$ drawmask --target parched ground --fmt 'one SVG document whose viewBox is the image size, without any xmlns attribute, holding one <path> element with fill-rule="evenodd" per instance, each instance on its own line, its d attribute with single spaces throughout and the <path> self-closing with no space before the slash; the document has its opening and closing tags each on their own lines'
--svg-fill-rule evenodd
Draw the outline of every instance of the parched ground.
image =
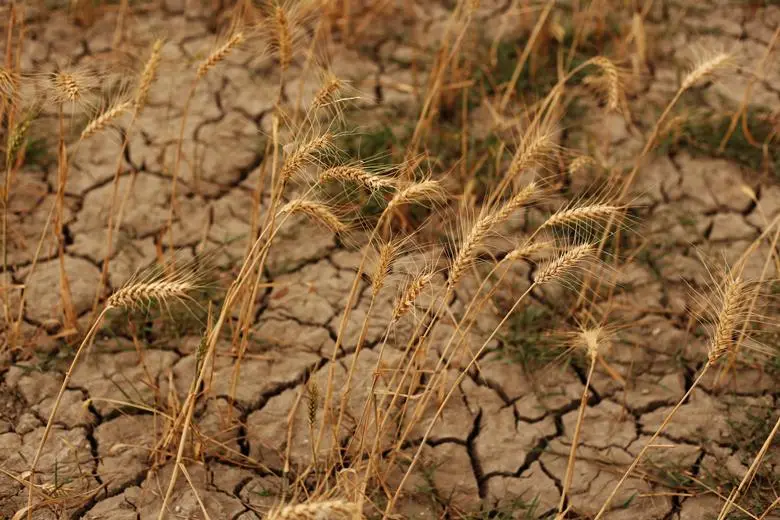
<svg viewBox="0 0 780 520">
<path fill-rule="evenodd" d="M 705 339 L 690 322 L 691 287 L 703 288 L 710 280 L 699 255 L 734 262 L 780 212 L 780 157 L 775 140 L 760 146 L 780 125 L 780 70 L 776 54 L 761 64 L 780 27 L 780 8 L 774 3 L 655 1 L 646 16 L 647 62 L 638 66 L 627 101 L 631 115 L 609 114 L 587 98 L 569 109 L 560 144 L 590 155 L 606 167 L 630 167 L 696 51 L 719 48 L 735 53 L 730 71 L 686 94 L 675 113 L 687 116 L 669 125 L 636 180 L 635 258 L 620 274 L 612 317 L 622 325 L 603 366 L 596 367 L 573 478 L 570 517 L 593 517 L 624 470 L 692 382 L 705 357 Z M 287 446 L 288 417 L 311 377 L 324 389 L 341 313 L 361 254 L 302 218 L 286 228 L 272 249 L 250 341 L 235 390 L 230 388 L 236 362 L 228 338 L 220 345 L 208 391 L 195 410 L 195 454 L 186 470 L 211 518 L 258 519 L 283 495 L 281 471 L 288 450 L 293 465 L 307 463 L 311 453 L 305 406 L 296 407 L 291 446 Z M 480 518 L 480 509 L 505 518 L 537 518 L 557 508 L 586 371 L 581 361 L 562 361 L 541 351 L 551 346 L 544 330 L 564 324 L 556 291 L 544 291 L 509 325 L 461 384 L 424 449 L 422 463 L 403 494 L 398 513 L 409 518 Z M 183 311 L 176 320 L 112 313 L 70 382 L 39 467 L 37 499 L 50 501 L 34 518 L 155 519 L 172 467 L 157 447 L 166 432 L 165 417 L 151 412 L 177 413 L 194 373 L 202 328 Z M 151 265 L 168 243 L 170 176 L 181 113 L 195 66 L 210 52 L 225 21 L 208 8 L 168 0 L 160 7 L 132 6 L 116 50 L 116 11 L 69 15 L 66 11 L 27 7 L 22 71 L 39 73 L 72 64 L 108 70 L 138 70 L 155 36 L 166 36 L 160 73 L 122 161 L 119 188 L 122 216 L 108 281 L 115 290 L 137 269 Z M 73 352 L 60 301 L 58 248 L 49 230 L 33 270 L 33 258 L 57 193 L 56 111 L 47 109 L 33 122 L 27 160 L 15 178 L 10 197 L 9 260 L 15 306 L 24 287 L 25 304 L 18 346 L 3 351 L 0 385 L 0 517 L 9 518 L 28 503 L 23 483 Z M 174 229 L 175 246 L 186 253 L 218 249 L 217 264 L 229 281 L 252 238 L 252 209 L 281 75 L 274 58 L 254 52 L 249 44 L 212 70 L 198 87 L 188 115 Z M 778 417 L 780 364 L 776 349 L 773 358 L 747 356 L 723 377 L 714 371 L 686 402 L 640 469 L 620 490 L 608 519 L 715 519 L 729 490 L 740 480 Z M 421 1 L 390 7 L 381 17 L 354 20 L 355 41 L 332 41 L 328 50 L 330 68 L 362 95 L 345 115 L 365 136 L 352 152 L 389 152 L 415 122 L 427 70 L 454 3 Z M 120 136 L 112 129 L 73 147 L 64 208 L 65 266 L 81 331 L 88 329 L 105 250 L 108 215 Z M 540 11 L 519 2 L 482 1 L 474 26 L 489 42 L 503 30 L 497 49 L 497 76 L 508 80 L 517 53 Z M 757 517 L 779 496 L 780 467 L 776 440 L 741 506 Z M 390 294 L 379 305 L 356 365 L 359 380 L 370 382 L 392 303 Z M 282 107 L 311 98 L 321 84 L 299 57 L 286 74 Z M 186 478 L 179 478 L 170 508 L 176 518 L 202 518 L 201 508 Z M 748 136 L 740 124 L 723 150 L 718 149 L 731 115 L 747 95 Z M 527 272 L 520 272 L 485 323 L 487 329 L 501 317 L 501 308 L 528 285 Z M 354 356 L 355 330 L 336 357 L 335 378 L 343 382 Z M 478 104 L 469 115 L 475 134 L 494 123 L 487 108 Z M 763 242 L 746 271 L 759 277 L 770 249 Z M 362 385 L 350 398 L 350 412 L 360 413 L 366 391 Z M 624 34 L 601 39 L 618 47 L 636 43 Z M 546 81 L 541 63 L 537 78 L 520 78 L 531 90 Z M 468 298 L 468 288 L 457 293 L 451 307 L 457 312 Z M 363 289 L 354 314 L 365 313 L 370 293 Z M 552 20 L 566 26 L 565 12 Z M 763 518 L 780 518 L 778 508 Z"/>
</svg>

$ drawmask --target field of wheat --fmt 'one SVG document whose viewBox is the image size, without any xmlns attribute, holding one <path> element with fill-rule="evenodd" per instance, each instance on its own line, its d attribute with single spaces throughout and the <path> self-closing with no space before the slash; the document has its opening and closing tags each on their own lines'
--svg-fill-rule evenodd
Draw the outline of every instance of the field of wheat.
<svg viewBox="0 0 780 520">
<path fill-rule="evenodd" d="M 0 155 L 3 159 L 0 289 L 0 519 L 252 519 L 301 520 L 414 519 L 767 520 L 780 518 L 780 333 L 777 329 L 780 287 L 780 3 L 767 0 L 8 0 L 0 4 Z"/>
</svg>

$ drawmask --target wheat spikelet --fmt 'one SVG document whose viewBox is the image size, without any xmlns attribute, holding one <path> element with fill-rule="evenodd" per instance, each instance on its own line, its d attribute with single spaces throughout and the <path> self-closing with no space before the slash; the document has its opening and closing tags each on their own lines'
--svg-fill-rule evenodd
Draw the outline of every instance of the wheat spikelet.
<svg viewBox="0 0 780 520">
<path fill-rule="evenodd" d="M 242 32 L 236 32 L 226 42 L 212 52 L 199 66 L 197 70 L 197 78 L 200 79 L 211 69 L 228 56 L 233 49 L 244 41 L 244 36 Z"/>
<path fill-rule="evenodd" d="M 83 130 L 80 137 L 82 140 L 88 138 L 96 133 L 101 131 L 124 113 L 131 105 L 131 103 L 126 101 L 122 101 L 113 105 L 90 122 Z"/>
<path fill-rule="evenodd" d="M 356 504 L 340 500 L 328 500 L 330 501 L 311 502 L 304 504 L 281 506 L 269 511 L 267 518 L 269 520 L 335 520 L 360 518 L 358 508 Z"/>
<path fill-rule="evenodd" d="M 289 20 L 285 11 L 281 6 L 277 5 L 274 10 L 274 24 L 276 27 L 276 36 L 278 47 L 280 65 L 282 72 L 287 71 L 292 60 L 292 51 L 293 47 L 292 38 L 292 33 Z"/>
<path fill-rule="evenodd" d="M 296 199 L 285 205 L 280 211 L 282 213 L 301 213 L 306 215 L 321 223 L 330 230 L 335 233 L 342 233 L 346 231 L 347 227 L 328 207 L 321 203 L 303 199 Z"/>
<path fill-rule="evenodd" d="M 603 203 L 592 203 L 581 206 L 562 209 L 555 213 L 542 224 L 541 228 L 547 228 L 562 225 L 569 225 L 575 223 L 586 221 L 594 222 L 614 215 L 622 208 L 620 206 Z"/>
<path fill-rule="evenodd" d="M 580 263 L 594 256 L 594 246 L 591 244 L 583 244 L 575 247 L 568 250 L 550 262 L 539 270 L 534 277 L 534 283 L 540 285 L 556 279 L 561 279 Z"/>
<path fill-rule="evenodd" d="M 372 191 L 393 187 L 393 183 L 388 179 L 382 178 L 371 174 L 362 168 L 353 166 L 337 166 L 323 171 L 320 176 L 320 180 L 324 182 L 331 180 L 347 181 L 359 184 Z"/>
<path fill-rule="evenodd" d="M 396 321 L 409 311 L 417 298 L 430 283 L 435 275 L 435 271 L 427 270 L 421 272 L 408 281 L 405 285 L 400 295 L 395 304 L 392 315 L 392 321 Z"/>
<path fill-rule="evenodd" d="M 329 151 L 333 144 L 333 139 L 332 135 L 327 133 L 314 138 L 298 146 L 288 157 L 285 161 L 280 173 L 283 183 L 287 181 L 305 165 L 313 161 L 317 153 Z"/>
<path fill-rule="evenodd" d="M 734 345 L 735 333 L 746 319 L 746 304 L 749 300 L 746 296 L 748 285 L 738 277 L 734 278 L 729 277 L 722 293 L 721 303 L 712 337 L 708 345 L 708 359 L 710 363 L 714 363 L 727 352 Z"/>
<path fill-rule="evenodd" d="M 134 105 L 134 110 L 136 114 L 140 113 L 144 106 L 152 83 L 155 79 L 161 58 L 161 52 L 164 41 L 163 39 L 157 39 L 153 44 L 150 56 L 145 65 L 140 77 L 139 85 L 136 94 Z"/>
<path fill-rule="evenodd" d="M 389 212 L 401 205 L 411 203 L 443 200 L 445 194 L 444 189 L 438 181 L 428 179 L 418 183 L 411 184 L 396 193 L 389 203 L 385 211 Z"/>
<path fill-rule="evenodd" d="M 730 55 L 722 52 L 718 52 L 702 59 L 699 62 L 687 75 L 683 81 L 681 86 L 681 90 L 686 90 L 692 87 L 699 80 L 711 74 L 724 65 L 729 60 Z"/>
<path fill-rule="evenodd" d="M 613 111 L 619 108 L 621 89 L 619 71 L 612 61 L 602 56 L 599 56 L 591 59 L 591 62 L 602 70 L 607 83 L 607 109 Z"/>
</svg>

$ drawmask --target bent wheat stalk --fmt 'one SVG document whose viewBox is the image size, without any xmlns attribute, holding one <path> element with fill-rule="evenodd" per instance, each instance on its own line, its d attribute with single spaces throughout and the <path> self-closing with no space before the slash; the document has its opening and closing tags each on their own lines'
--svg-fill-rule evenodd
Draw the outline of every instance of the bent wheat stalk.
<svg viewBox="0 0 780 520">
<path fill-rule="evenodd" d="M 158 299 L 162 301 L 172 298 L 188 298 L 187 294 L 194 286 L 192 277 L 188 279 L 188 273 L 178 273 L 179 277 L 128 285 L 111 296 L 80 344 L 67 371 L 51 410 L 43 434 L 39 443 L 30 468 L 28 502 L 28 518 L 31 518 L 33 510 L 32 497 L 35 472 L 47 440 L 51 432 L 56 415 L 75 368 L 85 347 L 90 344 L 98 328 L 109 311 L 116 308 L 128 308 L 137 306 L 152 299 Z"/>
<path fill-rule="evenodd" d="M 678 402 L 666 416 L 656 431 L 645 444 L 611 492 L 593 520 L 601 518 L 604 514 L 619 490 L 661 434 L 680 408 L 688 399 L 707 373 L 709 368 L 716 364 L 722 356 L 735 346 L 734 334 L 746 322 L 751 318 L 746 312 L 746 304 L 750 295 L 749 285 L 738 276 L 734 277 L 727 273 L 713 333 L 708 345 L 708 358 L 696 379 Z"/>
</svg>

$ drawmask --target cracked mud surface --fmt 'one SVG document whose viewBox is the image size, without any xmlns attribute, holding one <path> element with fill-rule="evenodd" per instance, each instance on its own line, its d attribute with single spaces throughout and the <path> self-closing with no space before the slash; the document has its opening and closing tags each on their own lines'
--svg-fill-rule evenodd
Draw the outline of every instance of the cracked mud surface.
<svg viewBox="0 0 780 520">
<path fill-rule="evenodd" d="M 734 262 L 780 211 L 780 177 L 731 158 L 715 157 L 693 147 L 654 153 L 636 177 L 637 231 L 646 242 L 643 255 L 620 273 L 615 318 L 629 323 L 609 352 L 610 370 L 595 369 L 571 491 L 570 517 L 592 517 L 635 455 L 687 389 L 705 357 L 704 338 L 688 333 L 689 284 L 699 288 L 710 281 L 697 255 L 702 253 Z M 284 492 L 280 476 L 287 452 L 293 467 L 304 467 L 312 456 L 305 407 L 295 407 L 310 380 L 325 388 L 340 316 L 361 255 L 304 219 L 286 228 L 271 250 L 250 342 L 233 392 L 236 363 L 229 338 L 219 345 L 208 392 L 196 407 L 194 444 L 202 456 L 185 466 L 198 497 L 180 477 L 169 508 L 179 518 L 201 518 L 200 499 L 213 518 L 260 519 Z M 154 450 L 165 432 L 165 420 L 154 409 L 174 415 L 185 398 L 195 368 L 201 329 L 172 330 L 118 316 L 101 329 L 89 353 L 73 374 L 36 473 L 52 506 L 36 511 L 35 518 L 155 519 L 171 472 L 171 463 Z M 582 364 L 553 362 L 527 371 L 511 355 L 513 336 L 502 334 L 464 379 L 433 430 L 399 505 L 399 514 L 409 518 L 458 518 L 467 511 L 510 511 L 514 518 L 542 516 L 557 508 L 586 371 Z M 173 233 L 176 247 L 194 254 L 196 247 L 219 248 L 219 268 L 234 273 L 251 236 L 253 199 L 279 84 L 279 70 L 274 60 L 245 50 L 234 53 L 199 85 L 187 119 Z M 608 519 L 714 519 L 723 504 L 714 492 L 741 479 L 779 410 L 778 372 L 757 361 L 741 363 L 721 381 L 714 374 L 690 396 L 647 460 L 620 490 Z M 4 358 L 0 383 L 0 518 L 10 517 L 27 503 L 26 487 L 12 478 L 27 471 L 72 354 L 63 322 L 56 240 L 47 235 L 33 271 L 35 248 L 57 193 L 57 162 L 51 157 L 23 166 L 10 196 L 11 283 L 26 287 L 22 348 Z M 123 41 L 125 55 L 145 56 L 154 35 L 167 36 L 160 74 L 125 155 L 118 185 L 125 204 L 105 293 L 121 286 L 133 272 L 154 262 L 167 239 L 171 168 L 184 96 L 193 67 L 216 42 L 212 12 L 163 1 L 164 7 L 134 11 Z M 676 89 L 693 45 L 725 47 L 739 55 L 739 67 L 723 79 L 697 88 L 697 95 L 709 111 L 740 104 L 752 73 L 780 23 L 780 6 L 748 7 L 721 3 L 656 2 L 645 21 L 654 41 L 639 95 L 632 99 L 633 121 L 590 110 L 562 137 L 564 146 L 587 149 L 614 165 L 630 166 L 658 114 Z M 364 95 L 358 103 L 361 121 L 414 116 L 420 102 L 413 90 L 425 80 L 409 63 L 435 48 L 449 14 L 450 2 L 418 2 L 413 15 L 395 13 L 410 23 L 409 38 L 380 23 L 365 26 L 360 46 L 334 42 L 330 50 L 332 70 Z M 65 267 L 80 328 L 87 329 L 105 251 L 108 210 L 120 136 L 111 130 L 83 143 L 73 154 L 65 196 Z M 106 64 L 111 50 L 116 14 L 108 11 L 85 30 L 63 11 L 28 10 L 28 44 L 21 55 L 22 70 L 45 71 L 62 64 Z M 357 381 L 371 381 L 392 301 L 392 294 L 378 303 L 363 349 L 354 361 Z M 751 103 L 776 113 L 780 104 L 780 66 L 771 59 L 763 78 L 752 85 Z M 483 1 L 477 15 L 486 32 L 501 18 L 522 17 L 512 2 Z M 320 84 L 294 63 L 286 78 L 284 102 L 289 103 L 299 89 L 310 98 Z M 342 384 L 353 361 L 358 330 L 349 331 L 335 362 L 336 389 Z M 360 414 L 368 389 L 360 385 L 347 397 L 349 413 Z M 56 113 L 43 113 L 33 128 L 41 136 L 56 124 Z M 767 458 L 765 473 L 780 481 L 777 452 Z M 353 314 L 358 324 L 370 297 L 362 290 Z M 553 309 L 554 293 L 539 293 L 536 305 Z M 389 363 L 402 358 L 402 346 L 390 343 Z M 456 313 L 464 306 L 465 290 L 450 304 Z M 758 276 L 764 264 L 754 261 L 745 276 Z M 296 426 L 287 446 L 288 420 L 292 409 Z M 404 449 L 413 452 L 423 435 L 420 430 Z M 489 123 L 475 110 L 473 127 Z M 771 503 L 779 488 L 762 488 Z M 502 316 L 490 315 L 481 326 L 490 327 Z M 520 272 L 516 283 L 527 283 L 527 273 Z M 401 476 L 387 475 L 389 486 Z"/>
</svg>

